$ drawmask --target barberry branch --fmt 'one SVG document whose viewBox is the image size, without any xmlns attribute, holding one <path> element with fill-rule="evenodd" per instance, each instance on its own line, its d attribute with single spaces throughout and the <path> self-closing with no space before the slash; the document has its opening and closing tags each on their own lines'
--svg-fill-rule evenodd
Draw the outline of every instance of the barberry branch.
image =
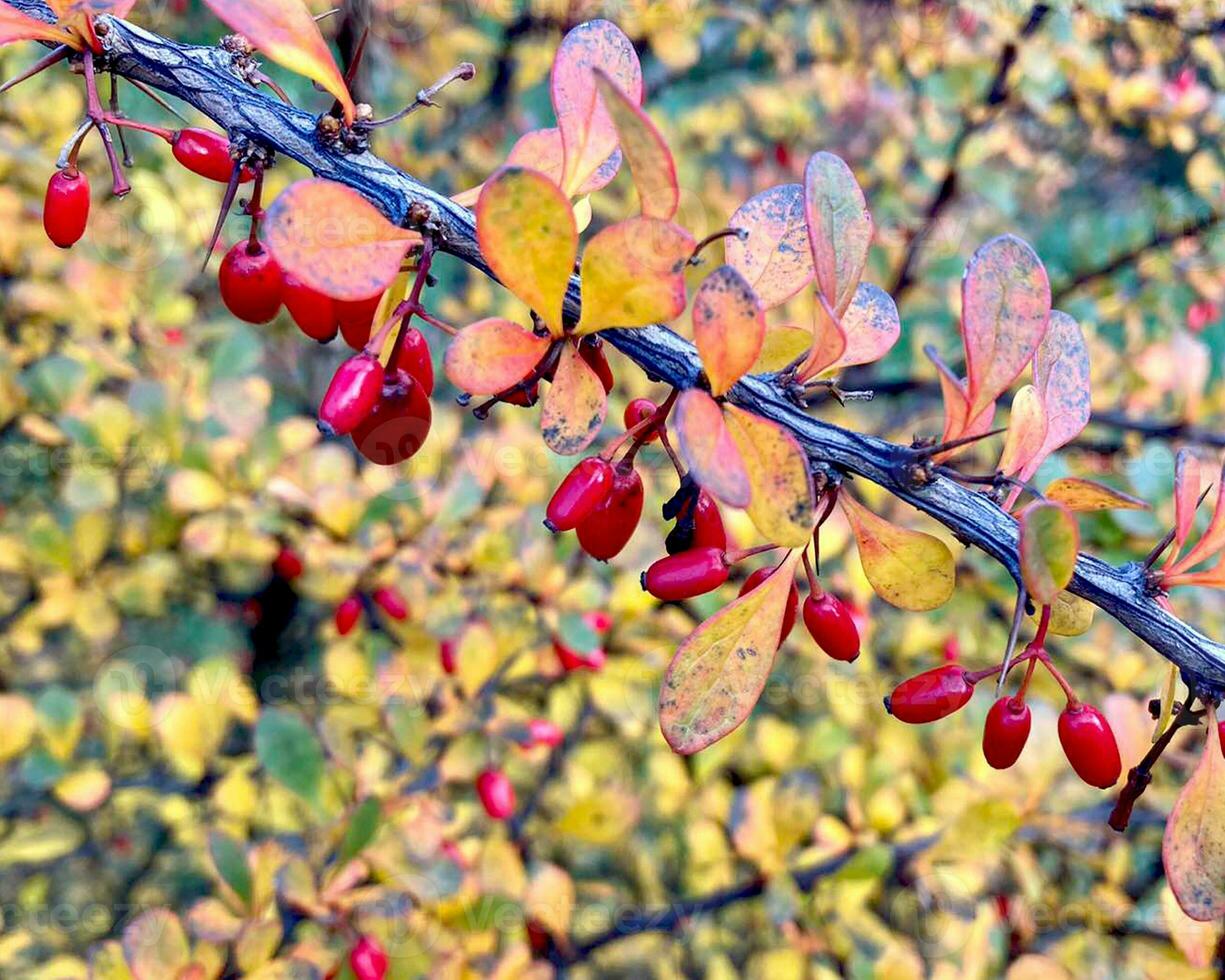
<svg viewBox="0 0 1225 980">
<path fill-rule="evenodd" d="M 175 97 L 210 117 L 235 137 L 245 138 L 299 162 L 318 176 L 337 181 L 358 191 L 397 223 L 406 224 L 410 212 L 428 211 L 440 248 L 488 275 L 490 271 L 477 242 L 473 212 L 369 152 L 345 153 L 320 143 L 315 115 L 262 94 L 234 72 L 230 54 L 218 48 L 183 45 L 118 19 L 100 18 L 106 25 L 103 68 Z M 914 450 L 809 417 L 767 378 L 747 377 L 730 391 L 729 400 L 790 430 L 815 463 L 865 478 L 941 523 L 969 546 L 977 547 L 1004 566 L 1019 584 L 1021 577 L 1017 554 L 1017 522 L 986 496 L 938 474 L 920 482 L 914 479 Z M 1082 553 L 1068 590 L 1108 613 L 1183 671 L 1184 679 L 1209 698 L 1225 692 L 1225 645 L 1211 640 L 1161 607 L 1150 592 L 1143 566 L 1137 561 L 1118 567 Z M 682 389 L 696 385 L 702 369 L 693 345 L 665 327 L 656 325 L 634 330 L 608 330 L 601 335 L 655 379 Z M 53 16 L 42 0 L 13 0 L 14 7 L 49 23 Z M 564 310 L 568 319 L 578 319 L 580 297 L 577 277 L 571 283 Z"/>
</svg>

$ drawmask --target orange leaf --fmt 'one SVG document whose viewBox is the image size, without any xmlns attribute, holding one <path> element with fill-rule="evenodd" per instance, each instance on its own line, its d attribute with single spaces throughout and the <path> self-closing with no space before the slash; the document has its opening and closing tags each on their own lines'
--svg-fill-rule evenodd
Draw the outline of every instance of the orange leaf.
<svg viewBox="0 0 1225 980">
<path fill-rule="evenodd" d="M 839 318 L 850 304 L 865 267 L 873 234 L 873 221 L 862 191 L 848 165 L 833 153 L 819 152 L 811 157 L 805 169 L 804 186 L 805 211 L 817 285 Z"/>
<path fill-rule="evenodd" d="M 1217 486 L 1217 498 L 1213 514 L 1207 529 L 1187 555 L 1172 565 L 1172 574 L 1185 571 L 1206 560 L 1225 548 L 1225 467 L 1223 467 Z"/>
<path fill-rule="evenodd" d="M 264 224 L 264 240 L 281 267 L 312 288 L 334 298 L 349 301 L 363 300 L 384 291 L 393 281 L 409 248 L 421 239 L 419 234 L 396 226 L 356 191 L 337 183 L 321 179 L 307 179 L 291 185 L 278 196 L 269 209 Z"/>
<path fill-rule="evenodd" d="M 1013 399 L 1004 447 L 997 469 L 1005 476 L 1013 476 L 1024 469 L 1032 458 L 1040 452 L 1046 435 L 1047 421 L 1038 391 L 1033 385 L 1025 385 L 1017 391 Z"/>
<path fill-rule="evenodd" d="M 725 737 L 747 719 L 763 690 L 775 660 L 779 634 L 793 584 L 800 552 L 792 550 L 783 561 L 762 583 L 706 620 L 682 643 L 668 667 L 660 692 L 659 710 L 661 731 L 670 746 L 678 753 L 689 756 Z"/>
<path fill-rule="evenodd" d="M 1058 310 L 1051 312 L 1048 329 L 1034 357 L 1034 380 L 1046 421 L 1046 432 L 1041 446 L 1019 472 L 1022 480 L 1029 481 L 1047 457 L 1080 434 L 1088 423 L 1091 412 L 1089 355 L 1080 326 L 1072 317 Z"/>
<path fill-rule="evenodd" d="M 1189 917 L 1198 921 L 1213 921 L 1225 915 L 1225 760 L 1218 731 L 1215 705 L 1208 705 L 1206 744 L 1198 767 L 1181 791 L 1167 822 L 1163 840 L 1162 854 L 1167 880 L 1180 906 Z"/>
<path fill-rule="evenodd" d="M 765 316 L 755 293 L 741 274 L 728 264 L 716 269 L 703 281 L 694 298 L 692 312 L 695 341 L 714 396 L 723 395 L 755 363 L 763 343 L 765 332 Z"/>
<path fill-rule="evenodd" d="M 463 329 L 451 342 L 446 351 L 444 363 L 446 376 L 456 387 L 475 395 L 494 395 L 505 391 L 524 379 L 543 358 L 551 343 L 548 337 L 541 337 L 506 319 L 488 318 L 474 323 Z"/>
<path fill-rule="evenodd" d="M 1133 510 L 1146 510 L 1151 508 L 1146 502 L 1108 486 L 1082 478 L 1066 477 L 1055 481 L 1046 488 L 1045 495 L 1048 499 L 1062 504 L 1073 512 L 1090 512 L 1110 509 Z"/>
<path fill-rule="evenodd" d="M 797 379 L 805 380 L 823 372 L 838 361 L 846 351 L 847 339 L 840 322 L 831 315 L 831 310 L 823 296 L 818 291 L 814 304 L 814 315 L 812 331 L 812 345 L 807 359 L 797 373 Z"/>
<path fill-rule="evenodd" d="M 342 105 L 346 124 L 353 125 L 355 106 L 343 77 L 317 24 L 303 0 L 204 0 L 216 15 L 233 30 L 245 36 L 260 52 L 287 69 L 317 82 Z"/>
<path fill-rule="evenodd" d="M 804 203 L 804 190 L 801 184 L 786 184 L 770 188 L 752 197 L 737 209 L 729 220 L 729 226 L 747 232 L 747 238 L 730 237 L 725 240 L 726 261 L 743 275 L 754 289 L 766 310 L 773 308 L 794 296 L 813 279 L 812 251 L 809 245 Z"/>
<path fill-rule="evenodd" d="M 955 583 L 955 561 L 947 546 L 934 536 L 895 525 L 869 510 L 843 490 L 837 498 L 855 536 L 864 573 L 878 596 L 893 605 L 911 611 L 928 611 L 943 605 L 952 595 Z"/>
<path fill-rule="evenodd" d="M 1007 389 L 1034 355 L 1047 329 L 1051 305 L 1050 284 L 1043 265 L 1030 246 L 1016 236 L 1004 235 L 990 240 L 975 252 L 967 266 L 962 285 L 963 304 L 961 326 L 967 361 L 969 417 L 975 417 Z"/>
<path fill-rule="evenodd" d="M 594 20 L 575 27 L 563 39 L 556 52 L 551 75 L 551 94 L 564 152 L 562 188 L 570 195 L 575 195 L 618 149 L 618 134 L 608 111 L 598 96 L 593 69 L 600 68 L 636 105 L 641 103 L 643 91 L 640 62 L 632 44 L 622 31 L 608 20 Z"/>
<path fill-rule="evenodd" d="M 1079 550 L 1079 530 L 1075 518 L 1068 509 L 1059 504 L 1041 500 L 1033 503 L 1021 513 L 1019 554 L 1022 577 L 1030 596 L 1040 605 L 1050 605 L 1072 579 Z"/>
<path fill-rule="evenodd" d="M 1176 455 L 1174 485 L 1175 519 L 1175 534 L 1174 541 L 1164 566 L 1167 570 L 1172 567 L 1189 536 L 1193 527 L 1198 506 L 1202 484 L 1201 466 L 1198 458 L 1187 448 L 1182 448 Z"/>
<path fill-rule="evenodd" d="M 678 398 L 674 414 L 678 448 L 698 484 L 732 507 L 746 507 L 751 500 L 751 485 L 737 445 L 729 433 L 719 406 L 708 394 L 698 389 L 688 389 Z"/>
<path fill-rule="evenodd" d="M 845 337 L 845 348 L 829 368 L 837 369 L 874 362 L 882 357 L 894 346 L 900 335 L 901 326 L 897 309 L 891 297 L 882 289 L 872 284 L 862 283 L 856 289 L 850 304 L 840 318 L 841 329 Z"/>
<path fill-rule="evenodd" d="M 26 40 L 35 40 L 67 45 L 79 51 L 82 47 L 82 39 L 54 24 L 49 24 L 28 15 L 7 3 L 0 0 L 0 45 Z"/>
<path fill-rule="evenodd" d="M 599 433 L 607 414 L 607 396 L 600 378 L 579 353 L 576 345 L 568 344 L 563 349 L 554 378 L 545 395 L 542 408 L 541 427 L 545 443 L 556 453 L 563 456 L 574 455 L 586 448 Z"/>
<path fill-rule="evenodd" d="M 476 206 L 477 235 L 482 253 L 496 277 L 515 295 L 537 313 L 556 336 L 563 334 L 563 302 L 577 255 L 578 237 L 574 214 L 568 199 L 554 183 L 538 171 L 507 166 L 494 174 L 485 184 Z"/>
<path fill-rule="evenodd" d="M 678 225 L 650 217 L 633 217 L 604 228 L 589 241 L 583 252 L 581 279 L 582 287 L 582 311 L 575 333 L 587 334 L 609 327 L 637 327 L 671 320 L 683 313 L 687 300 L 684 271 L 695 244 L 693 237 Z"/>
<path fill-rule="evenodd" d="M 956 376 L 940 357 L 933 347 L 929 345 L 924 348 L 924 352 L 937 369 L 943 397 L 945 422 L 941 441 L 947 442 L 965 436 L 980 435 L 990 430 L 995 415 L 995 403 L 990 404 L 978 417 L 971 421 L 967 420 L 969 405 L 965 382 Z M 938 462 L 951 458 L 959 449 L 939 454 L 934 458 Z"/>
<path fill-rule="evenodd" d="M 775 423 L 732 405 L 725 405 L 723 411 L 727 427 L 740 452 L 751 487 L 751 496 L 747 509 L 748 516 L 767 541 L 787 547 L 802 548 L 807 544 L 815 524 L 815 501 L 807 456 L 793 436 Z"/>
<path fill-rule="evenodd" d="M 641 212 L 645 216 L 669 220 L 675 215 L 679 205 L 679 190 L 674 158 L 661 133 L 644 111 L 632 100 L 600 69 L 595 69 L 597 87 L 618 134 L 622 153 L 629 165 L 634 183 L 638 192 Z"/>
</svg>

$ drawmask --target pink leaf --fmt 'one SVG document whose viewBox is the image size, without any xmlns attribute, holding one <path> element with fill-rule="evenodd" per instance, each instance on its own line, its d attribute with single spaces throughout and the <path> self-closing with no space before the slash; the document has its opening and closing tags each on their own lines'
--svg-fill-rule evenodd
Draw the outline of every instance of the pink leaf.
<svg viewBox="0 0 1225 980">
<path fill-rule="evenodd" d="M 865 267 L 873 234 L 873 222 L 863 193 L 848 165 L 840 158 L 828 152 L 818 152 L 811 157 L 806 167 L 804 182 L 805 209 L 816 281 L 837 316 L 841 316 L 851 302 Z"/>
<path fill-rule="evenodd" d="M 747 239 L 731 237 L 725 240 L 726 263 L 737 269 L 756 291 L 764 307 L 770 309 L 793 297 L 813 279 L 813 261 L 806 224 L 803 187 L 799 183 L 774 186 L 752 197 L 735 211 L 729 220 L 729 226 L 747 232 Z"/>
<path fill-rule="evenodd" d="M 689 389 L 682 393 L 676 403 L 674 428 L 680 454 L 688 465 L 696 482 L 716 497 L 733 507 L 746 507 L 751 499 L 751 484 L 740 452 L 727 427 L 720 407 L 709 395 L 699 389 Z"/>
<path fill-rule="evenodd" d="M 1052 453 L 1078 436 L 1089 422 L 1091 411 L 1090 367 L 1088 350 L 1079 324 L 1071 317 L 1059 311 L 1052 311 L 1047 332 L 1034 358 L 1034 376 L 1036 389 L 1043 408 L 1046 422 L 1046 431 L 1042 445 L 1020 471 L 1020 479 L 1030 480 L 1044 460 Z"/>
</svg>

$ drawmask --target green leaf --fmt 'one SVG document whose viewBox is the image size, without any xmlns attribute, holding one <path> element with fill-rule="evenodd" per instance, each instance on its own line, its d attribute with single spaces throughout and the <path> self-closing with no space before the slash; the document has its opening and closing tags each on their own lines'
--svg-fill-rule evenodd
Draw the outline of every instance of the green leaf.
<svg viewBox="0 0 1225 980">
<path fill-rule="evenodd" d="M 1023 581 L 1031 597 L 1040 605 L 1050 605 L 1071 580 L 1079 548 L 1079 529 L 1070 510 L 1059 504 L 1038 500 L 1023 512 L 1020 519 L 1020 562 Z"/>
<path fill-rule="evenodd" d="M 373 838 L 378 829 L 381 810 L 379 801 L 371 796 L 360 803 L 354 812 L 347 826 L 339 851 L 340 862 L 347 862 L 360 853 Z"/>
<path fill-rule="evenodd" d="M 294 793 L 311 802 L 317 802 L 324 772 L 324 758 L 322 749 L 315 733 L 300 717 L 276 708 L 265 710 L 258 721 L 255 732 L 255 747 L 257 756 L 269 775 Z"/>
<path fill-rule="evenodd" d="M 251 873 L 244 848 L 232 838 L 219 832 L 212 832 L 209 836 L 209 850 L 214 864 L 220 876 L 246 906 L 250 906 L 253 890 Z"/>
</svg>

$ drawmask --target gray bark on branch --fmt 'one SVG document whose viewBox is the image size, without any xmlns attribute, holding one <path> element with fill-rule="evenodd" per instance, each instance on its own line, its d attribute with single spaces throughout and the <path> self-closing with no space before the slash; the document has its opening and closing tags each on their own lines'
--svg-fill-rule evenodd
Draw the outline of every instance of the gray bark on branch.
<svg viewBox="0 0 1225 980">
<path fill-rule="evenodd" d="M 347 155 L 325 147 L 316 138 L 316 116 L 253 88 L 234 73 L 229 55 L 216 48 L 183 45 L 120 20 L 108 18 L 106 66 L 185 102 L 215 121 L 233 137 L 246 137 L 302 164 L 316 175 L 354 188 L 397 223 L 403 223 L 411 204 L 427 205 L 441 230 L 439 248 L 490 275 L 477 243 L 473 213 L 369 152 Z M 965 544 L 981 548 L 1020 582 L 1017 523 L 986 496 L 940 476 L 922 485 L 911 479 L 911 449 L 811 418 L 785 397 L 769 377 L 748 377 L 728 393 L 731 401 L 792 431 L 811 458 L 877 484 L 948 528 Z M 1144 568 L 1137 561 L 1116 568 L 1091 555 L 1080 555 L 1069 590 L 1110 615 L 1183 671 L 1184 677 L 1210 695 L 1225 692 L 1225 648 L 1162 609 L 1146 591 Z M 632 330 L 609 330 L 600 334 L 657 380 L 681 388 L 694 387 L 702 369 L 694 346 L 662 325 Z M 54 19 L 42 0 L 9 0 L 17 8 L 44 21 Z M 579 282 L 573 279 L 567 296 L 566 315 L 578 319 Z"/>
</svg>

